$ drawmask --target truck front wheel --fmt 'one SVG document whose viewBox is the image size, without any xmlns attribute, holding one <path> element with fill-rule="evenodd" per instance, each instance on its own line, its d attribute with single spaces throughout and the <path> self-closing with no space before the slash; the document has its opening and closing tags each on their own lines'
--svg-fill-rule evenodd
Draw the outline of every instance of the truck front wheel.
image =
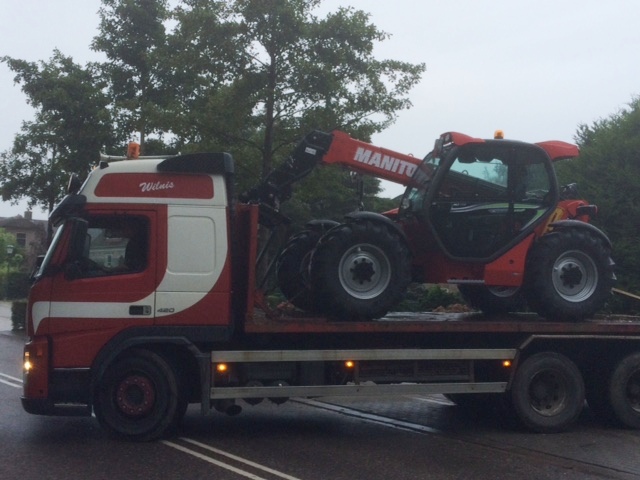
<svg viewBox="0 0 640 480">
<path fill-rule="evenodd" d="M 112 364 L 104 374 L 97 387 L 94 403 L 94 411 L 99 423 L 106 431 L 115 436 L 137 441 L 148 441 L 158 438 L 175 420 L 178 408 L 178 386 L 174 371 L 161 356 L 146 350 L 135 350 Z"/>
<path fill-rule="evenodd" d="M 381 317 L 402 298 L 411 279 L 411 266 L 409 249 L 402 238 L 381 222 L 367 221 L 356 221 L 336 226 L 320 239 L 312 255 L 310 269 L 311 281 L 316 297 L 327 313 L 344 319 L 364 319 Z"/>
<path fill-rule="evenodd" d="M 558 320 L 578 320 L 591 316 L 603 306 L 613 285 L 614 274 L 609 249 L 601 238 L 587 230 L 577 229 L 565 229 L 550 233 L 540 238 L 532 248 L 527 263 L 525 292 L 529 306 L 536 312 L 545 317 Z"/>
<path fill-rule="evenodd" d="M 513 407 L 518 417 L 527 428 L 542 433 L 548 433 L 561 431 L 569 427 L 577 418 L 583 409 L 585 397 L 585 388 L 582 376 L 576 365 L 569 358 L 554 352 L 543 352 L 531 356 L 521 364 L 516 372 L 511 391 Z"/>
</svg>

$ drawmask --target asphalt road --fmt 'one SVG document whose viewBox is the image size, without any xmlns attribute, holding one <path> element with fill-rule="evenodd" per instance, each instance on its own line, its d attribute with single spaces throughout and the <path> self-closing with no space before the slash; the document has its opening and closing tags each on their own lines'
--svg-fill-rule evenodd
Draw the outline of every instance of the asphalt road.
<svg viewBox="0 0 640 480">
<path fill-rule="evenodd" d="M 606 428 L 591 418 L 587 410 L 578 425 L 570 432 L 552 435 L 539 435 L 523 432 L 504 420 L 489 416 L 472 417 L 438 396 L 403 397 L 388 399 L 326 399 L 291 401 L 279 407 L 266 401 L 255 407 L 246 406 L 243 413 L 235 418 L 217 414 L 202 418 L 196 405 L 191 407 L 177 436 L 156 442 L 140 444 L 111 440 L 102 432 L 93 418 L 38 417 L 25 413 L 20 406 L 22 336 L 0 330 L 0 478 L 5 479 L 204 479 L 377 480 L 436 479 L 640 479 L 640 432 Z"/>
</svg>

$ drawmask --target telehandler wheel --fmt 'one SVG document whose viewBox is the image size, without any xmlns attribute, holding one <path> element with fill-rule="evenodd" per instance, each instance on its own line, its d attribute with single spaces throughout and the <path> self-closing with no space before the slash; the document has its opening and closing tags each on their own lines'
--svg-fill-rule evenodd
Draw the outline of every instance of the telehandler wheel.
<svg viewBox="0 0 640 480">
<path fill-rule="evenodd" d="M 136 441 L 148 441 L 160 437 L 175 421 L 178 408 L 178 386 L 174 371 L 160 355 L 146 350 L 138 349 L 115 361 L 107 370 L 99 382 L 95 395 L 94 409 L 97 420 L 105 430 L 114 436 Z"/>
<path fill-rule="evenodd" d="M 640 428 L 640 353 L 634 353 L 627 356 L 620 361 L 614 369 L 608 385 L 608 395 L 612 412 L 616 420 L 623 426 L 636 429 Z"/>
<path fill-rule="evenodd" d="M 320 231 L 305 230 L 290 238 L 278 258 L 276 267 L 278 286 L 288 301 L 300 309 L 313 312 L 319 310 L 312 290 L 309 283 L 309 261 L 311 254 L 322 234 Z"/>
<path fill-rule="evenodd" d="M 559 230 L 542 236 L 533 247 L 527 261 L 525 288 L 527 301 L 532 310 L 547 318 L 559 320 L 578 320 L 591 316 L 603 306 L 613 285 L 614 276 L 613 269 L 614 264 L 610 257 L 610 252 L 603 239 L 588 230 L 572 228 Z"/>
<path fill-rule="evenodd" d="M 368 319 L 381 317 L 402 298 L 411 280 L 411 267 L 410 252 L 405 242 L 398 234 L 382 223 L 368 220 L 361 220 L 340 225 L 332 229 L 321 238 L 312 254 L 310 269 L 311 284 L 326 313 L 347 320 Z"/>
<path fill-rule="evenodd" d="M 519 287 L 489 287 L 482 285 L 469 285 L 463 284 L 457 286 L 461 295 L 468 305 L 485 313 L 502 313 L 522 311 L 525 305 L 525 300 Z"/>
<path fill-rule="evenodd" d="M 569 358 L 554 352 L 541 352 L 528 358 L 521 364 L 516 372 L 511 389 L 513 407 L 520 421 L 528 428 L 534 431 L 542 433 L 558 432 L 566 429 L 575 421 L 583 409 L 585 397 L 585 388 L 582 376 L 576 365 Z"/>
</svg>

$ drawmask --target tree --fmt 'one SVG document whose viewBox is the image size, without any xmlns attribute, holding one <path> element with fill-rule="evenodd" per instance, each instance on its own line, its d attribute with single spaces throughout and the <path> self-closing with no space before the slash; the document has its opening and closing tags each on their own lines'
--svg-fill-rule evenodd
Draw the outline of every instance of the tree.
<svg viewBox="0 0 640 480">
<path fill-rule="evenodd" d="M 98 162 L 100 149 L 110 144 L 111 132 L 110 114 L 107 108 L 108 100 L 101 91 L 99 81 L 92 66 L 84 68 L 74 63 L 72 59 L 55 50 L 51 59 L 47 62 L 34 63 L 7 57 L 0 58 L 16 74 L 14 82 L 20 84 L 29 104 L 36 109 L 34 121 L 24 121 L 20 133 L 15 136 L 12 150 L 0 153 L 0 190 L 3 200 L 16 202 L 25 197 L 30 208 L 39 205 L 50 212 L 63 195 L 68 176 L 72 172 L 82 175 Z"/>
<path fill-rule="evenodd" d="M 164 23 L 168 17 L 167 4 L 166 0 L 102 0 L 102 6 L 99 11 L 101 33 L 93 40 L 92 49 L 105 53 L 109 61 L 101 66 L 109 82 L 109 91 L 114 103 L 115 117 L 118 123 L 118 130 L 123 135 L 127 135 L 135 131 L 139 132 L 141 149 L 144 153 L 146 139 L 149 133 L 161 131 L 161 115 L 167 97 L 163 89 L 164 82 L 162 78 L 164 73 L 163 58 L 165 54 L 166 38 Z"/>
<path fill-rule="evenodd" d="M 559 178 L 564 183 L 577 182 L 582 196 L 598 206 L 598 215 L 593 221 L 608 234 L 613 244 L 613 257 L 615 261 L 619 287 L 636 293 L 640 292 L 640 245 L 637 241 L 638 227 L 640 223 L 640 98 L 636 98 L 624 109 L 604 119 L 599 120 L 590 125 L 580 125 L 577 132 L 576 141 L 580 148 L 580 156 L 575 159 L 561 162 L 557 167 Z"/>
<path fill-rule="evenodd" d="M 319 19 L 316 12 L 322 0 L 176 0 L 171 11 L 168 0 L 102 0 L 99 35 L 93 40 L 92 49 L 106 53 L 108 61 L 99 66 L 80 67 L 58 52 L 48 63 L 35 64 L 4 57 L 38 113 L 34 122 L 25 122 L 11 152 L 3 153 L 4 183 L 0 185 L 5 198 L 29 197 L 31 206 L 39 203 L 50 210 L 60 197 L 67 172 L 85 173 L 101 148 L 108 149 L 138 130 L 142 147 L 155 154 L 181 151 L 226 150 L 234 154 L 241 190 L 250 187 L 282 161 L 302 136 L 312 129 L 342 129 L 363 140 L 387 127 L 401 109 L 410 107 L 408 92 L 419 80 L 425 66 L 374 58 L 373 45 L 390 37 L 371 23 L 367 13 L 344 7 Z M 304 193 L 315 191 L 324 196 L 330 184 L 333 198 L 323 204 L 339 210 L 354 202 L 343 192 L 351 186 L 348 173 L 335 168 L 308 178 Z M 303 193 L 293 209 L 324 217 L 337 215 Z M 365 181 L 367 202 L 380 190 L 377 179 Z M 325 184 L 308 187 L 318 180 Z"/>
<path fill-rule="evenodd" d="M 0 228 L 0 264 L 5 266 L 5 270 L 8 270 L 11 258 L 15 253 L 18 253 L 18 244 L 15 236 L 7 232 L 2 228 Z M 13 246 L 14 250 L 10 255 L 7 248 L 9 245 Z"/>
<path fill-rule="evenodd" d="M 374 44 L 390 37 L 370 22 L 368 13 L 343 7 L 319 19 L 315 13 L 321 0 L 241 0 L 217 1 L 183 0 L 174 13 L 178 25 L 169 38 L 174 87 L 179 99 L 171 116 L 174 120 L 172 129 L 178 138 L 196 143 L 202 148 L 226 148 L 234 153 L 243 190 L 257 182 L 258 172 L 263 179 L 283 159 L 302 136 L 316 127 L 325 130 L 342 129 L 365 141 L 392 123 L 399 110 L 410 107 L 409 91 L 419 80 L 425 68 L 423 64 L 413 65 L 405 62 L 376 59 L 373 55 Z M 326 186 L 304 190 L 320 192 L 326 198 L 327 180 L 342 193 L 349 183 L 349 175 L 336 168 L 314 176 L 305 185 L 321 177 Z M 292 210 L 303 211 L 321 202 L 294 198 L 303 204 L 292 205 Z M 379 192 L 377 179 L 367 182 L 371 196 Z M 337 190 L 332 190 L 332 200 L 323 203 L 337 205 Z M 322 207 L 317 213 L 322 217 L 328 209 Z"/>
</svg>

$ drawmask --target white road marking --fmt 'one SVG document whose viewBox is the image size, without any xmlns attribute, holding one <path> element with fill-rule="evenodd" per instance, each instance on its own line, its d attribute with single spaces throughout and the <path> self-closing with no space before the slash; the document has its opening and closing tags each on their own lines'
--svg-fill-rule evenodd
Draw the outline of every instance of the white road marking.
<svg viewBox="0 0 640 480">
<path fill-rule="evenodd" d="M 251 467 L 257 470 L 263 471 L 274 476 L 288 480 L 301 480 L 297 478 L 251 461 L 188 438 L 181 438 L 182 441 L 190 443 L 213 453 L 233 460 Z M 164 440 L 162 443 L 173 448 L 220 467 L 254 480 L 266 480 L 264 478 L 221 461 L 196 451 L 172 442 Z"/>
<path fill-rule="evenodd" d="M 446 406 L 451 406 L 455 405 L 454 403 L 446 399 L 445 397 L 437 398 L 426 396 L 422 397 L 418 396 L 409 396 L 411 397 L 406 397 L 414 400 L 419 401 L 436 404 Z"/>
<path fill-rule="evenodd" d="M 345 415 L 365 420 L 374 423 L 381 424 L 386 426 L 414 432 L 442 434 L 440 430 L 430 427 L 374 414 L 367 413 L 362 411 L 309 399 L 295 398 L 295 402 L 312 406 L 317 408 L 335 412 Z"/>
<path fill-rule="evenodd" d="M 20 379 L 6 374 L 0 373 L 0 383 L 16 388 L 22 388 L 22 380 Z"/>
</svg>

